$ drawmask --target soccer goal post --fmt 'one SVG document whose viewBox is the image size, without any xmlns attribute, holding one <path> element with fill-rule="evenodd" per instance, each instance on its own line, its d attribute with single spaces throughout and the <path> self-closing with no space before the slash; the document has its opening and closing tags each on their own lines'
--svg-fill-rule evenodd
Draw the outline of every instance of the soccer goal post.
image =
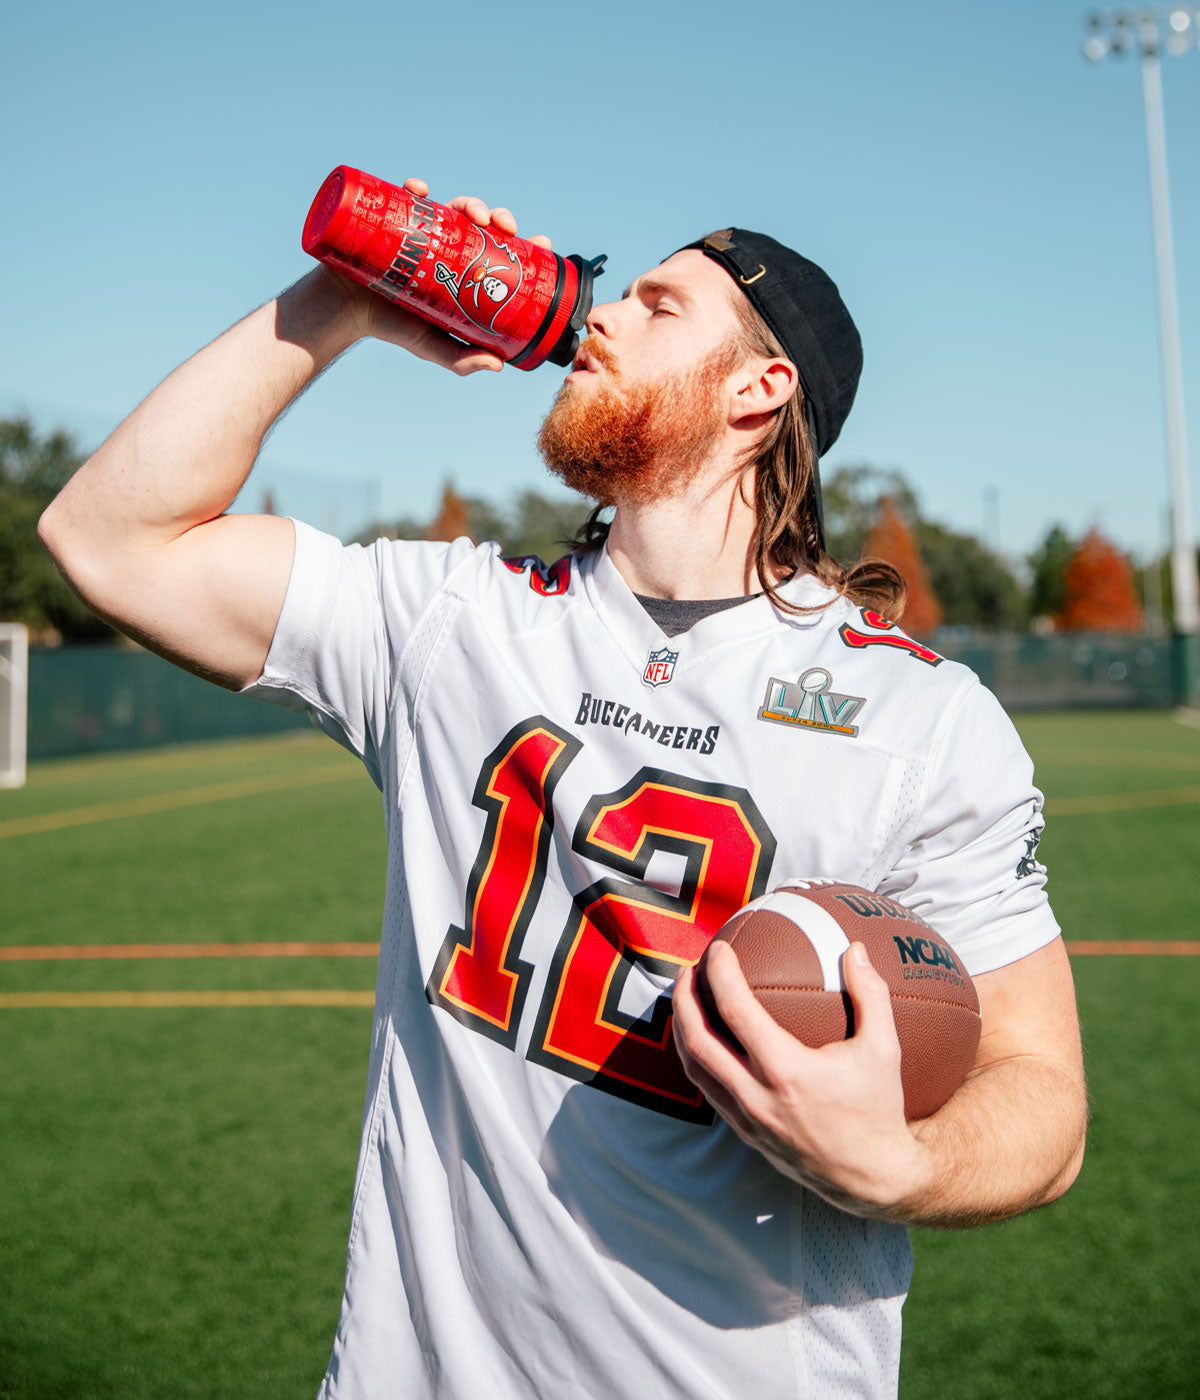
<svg viewBox="0 0 1200 1400">
<path fill-rule="evenodd" d="M 28 678 L 28 632 L 24 625 L 16 623 L 0 623 L 0 787 L 19 787 L 24 785 L 26 776 Z"/>
</svg>

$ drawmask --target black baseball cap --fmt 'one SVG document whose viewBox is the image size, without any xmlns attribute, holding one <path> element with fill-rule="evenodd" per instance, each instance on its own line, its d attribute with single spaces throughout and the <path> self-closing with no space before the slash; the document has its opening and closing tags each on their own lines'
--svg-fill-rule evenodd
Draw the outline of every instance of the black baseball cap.
<svg viewBox="0 0 1200 1400">
<path fill-rule="evenodd" d="M 805 398 L 806 415 L 816 455 L 822 456 L 836 441 L 853 404 L 862 368 L 861 338 L 834 282 L 821 267 L 767 235 L 731 227 L 684 246 L 699 250 L 722 265 L 761 316 L 796 367 Z M 818 520 L 824 544 L 819 478 L 813 472 Z"/>
</svg>

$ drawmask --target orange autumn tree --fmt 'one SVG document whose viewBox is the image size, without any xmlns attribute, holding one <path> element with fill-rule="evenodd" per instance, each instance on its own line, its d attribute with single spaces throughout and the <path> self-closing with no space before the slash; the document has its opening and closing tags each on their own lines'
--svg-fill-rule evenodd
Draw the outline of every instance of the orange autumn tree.
<svg viewBox="0 0 1200 1400">
<path fill-rule="evenodd" d="M 918 637 L 927 636 L 942 620 L 942 609 L 934 592 L 916 540 L 891 496 L 883 496 L 879 501 L 876 518 L 867 536 L 863 551 L 863 557 L 878 559 L 890 564 L 901 574 L 908 588 L 908 596 L 902 619 L 906 631 Z"/>
<path fill-rule="evenodd" d="M 1128 562 L 1111 542 L 1095 529 L 1090 529 L 1066 566 L 1064 578 L 1064 598 L 1061 610 L 1054 615 L 1055 626 L 1064 631 L 1138 631 L 1142 625 L 1142 612 L 1135 589 L 1132 571 Z"/>
<path fill-rule="evenodd" d="M 447 483 L 444 489 L 440 507 L 438 513 L 426 529 L 427 540 L 448 542 L 463 536 L 471 536 L 468 519 L 466 501 L 455 492 L 451 484 Z"/>
</svg>

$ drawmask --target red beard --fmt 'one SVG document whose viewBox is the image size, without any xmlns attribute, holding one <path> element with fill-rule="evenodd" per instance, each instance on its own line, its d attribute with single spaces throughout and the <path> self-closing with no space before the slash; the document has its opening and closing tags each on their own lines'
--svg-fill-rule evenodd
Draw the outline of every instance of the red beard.
<svg viewBox="0 0 1200 1400">
<path fill-rule="evenodd" d="M 590 337 L 582 346 L 607 372 L 596 384 L 563 384 L 539 431 L 537 446 L 548 468 L 570 488 L 604 505 L 624 503 L 642 505 L 680 493 L 690 481 L 726 427 L 721 388 L 740 355 L 732 344 L 718 349 L 686 375 L 624 386 L 612 355 L 603 344 Z"/>
</svg>

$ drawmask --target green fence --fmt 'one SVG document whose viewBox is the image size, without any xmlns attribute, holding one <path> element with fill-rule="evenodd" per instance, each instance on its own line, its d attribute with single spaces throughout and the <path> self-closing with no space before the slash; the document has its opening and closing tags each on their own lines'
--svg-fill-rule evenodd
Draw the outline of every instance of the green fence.
<svg viewBox="0 0 1200 1400">
<path fill-rule="evenodd" d="M 306 718 L 278 707 L 241 698 L 182 671 L 150 653 L 100 646 L 30 651 L 28 752 L 30 759 L 272 732 L 306 726 Z M 1169 707 L 1180 693 L 1179 658 L 1169 639 L 1122 635 L 1083 634 L 1047 637 L 983 634 L 943 629 L 931 641 L 940 652 L 971 667 L 1008 709 L 1084 707 Z"/>
<path fill-rule="evenodd" d="M 103 646 L 31 650 L 29 657 L 28 757 L 33 759 L 105 750 L 129 749 L 200 740 L 267 733 L 307 726 L 307 717 L 234 694 L 185 672 L 150 653 Z"/>
<path fill-rule="evenodd" d="M 972 668 L 1008 709 L 1107 707 L 1119 708 L 1170 707 L 1181 693 L 1180 679 L 1176 674 L 1178 658 L 1169 639 L 1138 635 L 1085 633 L 1043 637 L 1015 634 L 977 634 L 943 628 L 931 643 L 939 652 Z"/>
</svg>

